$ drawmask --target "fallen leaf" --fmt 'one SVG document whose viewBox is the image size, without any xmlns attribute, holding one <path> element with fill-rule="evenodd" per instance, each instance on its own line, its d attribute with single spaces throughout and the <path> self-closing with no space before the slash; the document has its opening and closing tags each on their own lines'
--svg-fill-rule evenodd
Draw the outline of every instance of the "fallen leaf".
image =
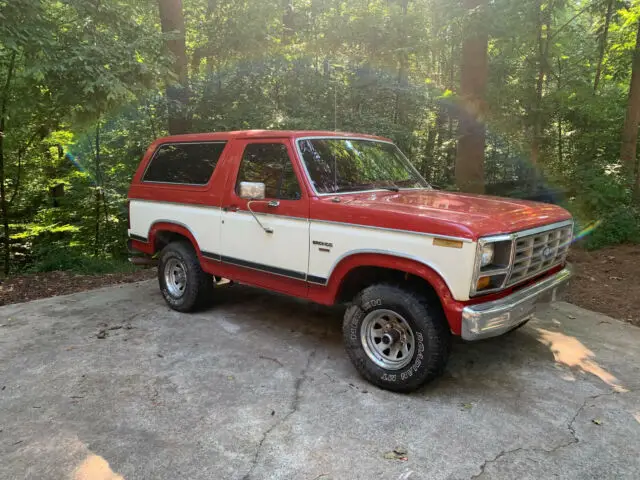
<svg viewBox="0 0 640 480">
<path fill-rule="evenodd" d="M 472 403 L 462 403 L 461 406 L 463 409 L 467 409 L 467 410 L 472 408 L 473 407 Z"/>
<path fill-rule="evenodd" d="M 576 317 L 572 315 L 568 314 L 567 317 L 570 319 L 576 319 Z"/>
<path fill-rule="evenodd" d="M 406 448 L 402 447 L 395 447 L 394 450 L 385 453 L 383 456 L 386 459 L 392 460 L 407 461 L 408 459 L 407 453 L 408 453 Z"/>
<path fill-rule="evenodd" d="M 602 425 L 602 420 L 598 419 L 592 419 L 592 422 L 597 425 Z"/>
<path fill-rule="evenodd" d="M 235 378 L 232 376 L 228 376 L 227 378 L 228 380 L 232 380 Z"/>
<path fill-rule="evenodd" d="M 623 280 L 623 278 L 621 277 L 614 276 L 610 276 L 609 279 L 614 280 Z"/>
</svg>

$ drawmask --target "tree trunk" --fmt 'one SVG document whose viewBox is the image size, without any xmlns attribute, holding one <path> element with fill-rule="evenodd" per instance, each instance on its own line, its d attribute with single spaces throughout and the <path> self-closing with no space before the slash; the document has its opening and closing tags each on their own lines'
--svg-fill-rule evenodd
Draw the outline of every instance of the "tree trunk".
<svg viewBox="0 0 640 480">
<path fill-rule="evenodd" d="M 600 40 L 598 62 L 595 75 L 594 84 L 594 92 L 597 92 L 600 81 L 601 76 L 604 57 L 606 51 L 607 41 L 614 0 L 608 0 L 607 6 L 607 10 L 605 16 L 605 22 L 602 35 Z"/>
<path fill-rule="evenodd" d="M 533 129 L 530 160 L 532 165 L 535 166 L 539 163 L 540 145 L 542 138 L 543 125 L 542 106 L 544 80 L 546 75 L 549 49 L 551 37 L 551 25 L 553 2 L 549 2 L 544 9 L 542 0 L 537 1 L 538 25 L 538 48 L 539 52 L 538 65 L 538 75 L 536 84 L 534 104 L 531 113 L 532 117 Z M 535 184 L 535 178 L 533 180 Z"/>
<path fill-rule="evenodd" d="M 461 114 L 459 125 L 458 146 L 455 167 L 456 184 L 463 191 L 479 193 L 484 193 L 484 156 L 486 131 L 484 123 L 485 105 L 485 95 L 488 71 L 487 62 L 488 34 L 484 20 L 489 0 L 464 0 L 469 20 L 465 28 L 465 36 L 462 47 L 461 77 L 460 95 L 462 102 Z"/>
<path fill-rule="evenodd" d="M 629 91 L 626 116 L 622 133 L 621 152 L 620 157 L 627 174 L 630 185 L 634 186 L 634 200 L 639 203 L 640 186 L 637 171 L 637 160 L 636 156 L 638 129 L 638 125 L 640 118 L 640 22 L 638 22 L 636 41 L 633 58 L 632 69 L 632 73 Z"/>
<path fill-rule="evenodd" d="M 99 119 L 96 127 L 95 142 L 96 142 L 95 149 L 95 167 L 96 171 L 95 176 L 95 182 L 96 186 L 95 195 L 95 225 L 94 248 L 94 252 L 97 256 L 99 250 L 100 236 L 100 214 L 101 192 L 101 181 L 100 158 L 100 124 Z"/>
<path fill-rule="evenodd" d="M 395 102 L 394 123 L 402 125 L 406 124 L 406 106 L 405 97 L 408 86 L 408 56 L 406 48 L 406 34 L 402 26 L 399 35 L 404 36 L 399 54 L 397 80 L 397 86 Z M 408 8 L 409 0 L 401 0 L 402 18 L 402 25 L 404 25 L 404 21 L 408 13 Z"/>
<path fill-rule="evenodd" d="M 563 165 L 564 152 L 563 131 L 562 127 L 563 119 L 562 113 L 560 109 L 558 109 L 557 130 L 557 141 L 558 161 L 558 165 L 561 166 Z M 559 91 L 561 87 L 562 71 L 562 64 L 560 59 L 558 59 L 557 89 Z"/>
<path fill-rule="evenodd" d="M 175 77 L 167 79 L 166 93 L 168 104 L 168 128 L 170 134 L 180 134 L 189 132 L 191 127 L 191 117 L 188 110 L 188 105 L 190 96 L 188 78 L 188 60 L 186 52 L 185 27 L 182 5 L 182 0 L 158 0 L 161 28 L 163 33 L 172 37 L 165 41 L 166 50 L 174 57 L 173 70 Z"/>
<path fill-rule="evenodd" d="M 0 209 L 2 216 L 4 252 L 3 258 L 4 270 L 4 274 L 8 275 L 10 271 L 10 249 L 9 210 L 7 202 L 5 184 L 4 142 L 6 132 L 6 113 L 9 96 L 9 88 L 10 88 L 15 66 L 16 55 L 15 50 L 11 56 L 6 81 L 4 86 L 0 108 Z"/>
</svg>

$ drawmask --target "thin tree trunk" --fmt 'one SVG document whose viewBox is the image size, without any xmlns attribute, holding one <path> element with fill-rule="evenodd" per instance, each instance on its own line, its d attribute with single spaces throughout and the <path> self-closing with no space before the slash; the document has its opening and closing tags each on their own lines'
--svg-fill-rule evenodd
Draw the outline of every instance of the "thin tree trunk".
<svg viewBox="0 0 640 480">
<path fill-rule="evenodd" d="M 538 10 L 538 47 L 539 51 L 538 68 L 538 74 L 535 93 L 535 102 L 532 109 L 533 125 L 533 132 L 531 144 L 531 153 L 530 160 L 532 165 L 535 166 L 539 163 L 540 146 L 542 137 L 543 126 L 542 105 L 544 82 L 547 70 L 547 65 L 549 49 L 551 37 L 551 25 L 553 2 L 549 2 L 543 11 L 543 0 L 538 0 L 537 6 Z"/>
<path fill-rule="evenodd" d="M 36 129 L 27 142 L 22 148 L 18 150 L 17 155 L 17 171 L 16 176 L 14 182 L 14 189 L 8 202 L 9 206 L 12 205 L 20 190 L 21 183 L 22 169 L 22 160 L 26 154 L 37 137 L 41 134 L 40 129 Z"/>
<path fill-rule="evenodd" d="M 603 61 L 606 50 L 609 29 L 613 8 L 614 0 L 608 0 L 606 13 L 605 18 L 605 22 L 602 35 L 600 40 L 598 62 L 595 75 L 594 84 L 594 92 L 597 92 L 601 77 Z"/>
<path fill-rule="evenodd" d="M 408 86 L 408 55 L 406 49 L 406 38 L 403 38 L 398 64 L 397 85 L 395 104 L 394 124 L 395 123 L 403 125 L 406 121 L 406 117 L 405 92 Z M 406 35 L 403 27 L 405 18 L 407 17 L 409 0 L 401 0 L 402 20 L 400 35 Z"/>
<path fill-rule="evenodd" d="M 461 116 L 459 122 L 459 135 L 455 169 L 456 184 L 461 190 L 471 192 L 484 193 L 484 154 L 486 139 L 486 131 L 484 121 L 485 107 L 485 95 L 488 71 L 487 62 L 488 34 L 484 20 L 488 6 L 488 0 L 465 0 L 464 5 L 470 18 L 469 25 L 466 26 L 462 49 L 460 98 L 462 102 Z"/>
<path fill-rule="evenodd" d="M 6 120 L 7 106 L 9 98 L 9 91 L 15 67 L 16 54 L 15 50 L 11 56 L 7 76 L 2 95 L 2 99 L 0 107 L 0 209 L 2 214 L 4 253 L 3 257 L 4 261 L 4 274 L 8 275 L 10 271 L 10 247 L 9 212 L 6 195 L 5 184 L 4 142 L 6 131 Z"/>
<path fill-rule="evenodd" d="M 191 117 L 188 111 L 188 106 L 190 95 L 188 77 L 188 60 L 186 52 L 185 25 L 183 14 L 182 0 L 158 0 L 162 32 L 174 38 L 165 40 L 166 48 L 174 58 L 173 69 L 176 79 L 167 79 L 166 93 L 168 104 L 168 128 L 170 134 L 180 134 L 189 132 L 191 125 Z"/>
<path fill-rule="evenodd" d="M 626 172 L 629 183 L 634 189 L 634 200 L 640 204 L 640 188 L 637 170 L 637 160 L 636 156 L 637 148 L 638 124 L 640 120 L 640 22 L 638 22 L 637 32 L 632 67 L 632 73 L 629 90 L 626 116 L 622 133 L 621 152 L 620 157 Z"/>
<path fill-rule="evenodd" d="M 564 149 L 563 140 L 563 134 L 562 125 L 563 119 L 561 111 L 559 109 L 558 113 L 557 128 L 557 139 L 558 159 L 559 165 L 562 166 L 563 164 Z M 561 61 L 562 60 L 558 59 L 558 64 L 557 87 L 560 91 L 561 84 L 562 70 L 562 66 Z"/>
<path fill-rule="evenodd" d="M 95 168 L 96 172 L 95 177 L 96 188 L 95 195 L 95 224 L 94 247 L 94 253 L 97 254 L 99 250 L 100 230 L 100 215 L 101 193 L 101 181 L 100 158 L 100 123 L 99 120 L 96 126 L 95 143 L 96 141 L 95 150 Z"/>
</svg>

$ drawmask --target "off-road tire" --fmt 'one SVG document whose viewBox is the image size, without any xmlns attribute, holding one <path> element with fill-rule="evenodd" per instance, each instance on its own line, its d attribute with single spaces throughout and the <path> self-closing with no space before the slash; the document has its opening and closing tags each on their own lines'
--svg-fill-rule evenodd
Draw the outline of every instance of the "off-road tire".
<svg viewBox="0 0 640 480">
<path fill-rule="evenodd" d="M 180 312 L 193 312 L 208 306 L 212 303 L 214 283 L 213 276 L 203 271 L 195 251 L 190 243 L 182 241 L 169 243 L 159 254 L 158 273 L 159 287 L 164 299 L 170 308 Z M 186 274 L 186 284 L 183 294 L 179 297 L 172 295 L 167 287 L 165 271 L 167 264 L 172 259 L 179 261 L 184 267 Z"/>
<path fill-rule="evenodd" d="M 440 306 L 417 293 L 395 285 L 385 284 L 377 284 L 366 288 L 357 295 L 345 313 L 343 324 L 343 337 L 347 353 L 357 370 L 365 379 L 381 388 L 397 392 L 410 392 L 439 376 L 444 371 L 451 348 L 451 335 L 449 327 Z M 400 369 L 394 370 L 382 368 L 370 358 L 364 347 L 361 332 L 364 319 L 370 313 L 378 309 L 390 310 L 399 314 L 404 318 L 413 331 L 416 342 L 412 357 L 408 364 Z"/>
</svg>

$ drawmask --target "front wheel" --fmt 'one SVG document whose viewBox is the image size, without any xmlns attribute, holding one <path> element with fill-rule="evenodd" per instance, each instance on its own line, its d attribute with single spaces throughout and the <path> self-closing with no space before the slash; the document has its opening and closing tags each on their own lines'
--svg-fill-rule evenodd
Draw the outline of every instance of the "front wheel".
<svg viewBox="0 0 640 480">
<path fill-rule="evenodd" d="M 370 382 L 384 389 L 400 392 L 412 391 L 441 374 L 447 362 L 450 349 L 451 337 L 450 330 L 441 310 L 416 293 L 391 285 L 381 284 L 368 287 L 357 295 L 353 303 L 346 311 L 343 324 L 343 336 L 347 352 L 358 372 Z"/>
<path fill-rule="evenodd" d="M 172 309 L 182 312 L 190 312 L 206 306 L 211 302 L 214 286 L 213 277 L 202 270 L 195 252 L 191 244 L 184 242 L 172 242 L 163 249 L 160 255 L 158 267 L 158 279 L 161 292 L 166 302 Z"/>
</svg>

